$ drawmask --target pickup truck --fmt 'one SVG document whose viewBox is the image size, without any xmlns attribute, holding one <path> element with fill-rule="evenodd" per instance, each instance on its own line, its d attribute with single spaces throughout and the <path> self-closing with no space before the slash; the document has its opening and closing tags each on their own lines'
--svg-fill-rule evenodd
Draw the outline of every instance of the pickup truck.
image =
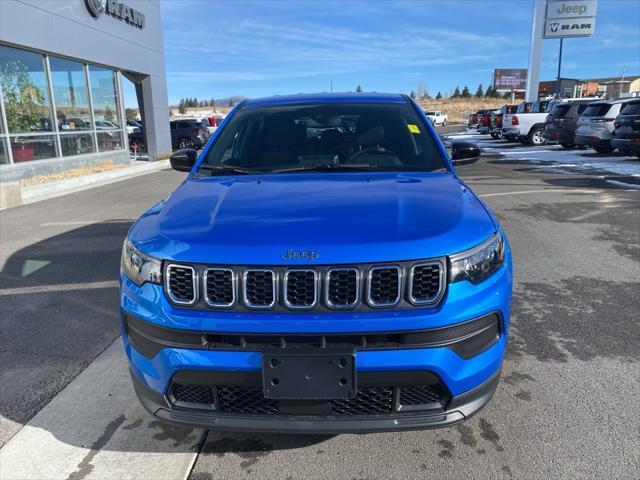
<svg viewBox="0 0 640 480">
<path fill-rule="evenodd" d="M 504 105 L 500 110 L 492 112 L 490 116 L 490 121 L 489 132 L 492 138 L 497 139 L 503 138 L 502 127 L 503 129 L 503 120 L 504 114 L 509 113 L 509 114 L 516 113 L 518 105 Z"/>
<path fill-rule="evenodd" d="M 428 111 L 424 113 L 434 126 L 446 126 L 447 124 L 448 116 L 440 111 Z"/>
<path fill-rule="evenodd" d="M 124 344 L 134 388 L 144 408 L 161 421 L 209 429 L 309 433 L 365 432 L 446 427 L 468 419 L 490 401 L 499 381 L 508 338 L 512 297 L 512 259 L 508 242 L 497 218 L 457 174 L 454 166 L 477 161 L 481 151 L 472 143 L 453 141 L 450 158 L 419 106 L 404 94 L 349 93 L 281 96 L 247 100 L 237 105 L 201 153 L 187 148 L 171 154 L 171 167 L 188 175 L 173 193 L 148 210 L 133 224 L 124 241 L 120 273 L 120 310 Z"/>
<path fill-rule="evenodd" d="M 524 102 L 519 105 L 515 114 L 504 114 L 502 131 L 505 138 L 511 141 L 517 140 L 521 142 L 536 146 L 544 145 L 546 141 L 542 134 L 544 130 L 546 119 L 548 114 L 547 110 L 550 100 L 539 100 L 535 102 Z"/>
<path fill-rule="evenodd" d="M 490 127 L 491 115 L 499 112 L 499 109 L 483 109 L 478 111 L 477 116 L 477 129 L 480 134 L 486 134 L 490 132 Z"/>
</svg>

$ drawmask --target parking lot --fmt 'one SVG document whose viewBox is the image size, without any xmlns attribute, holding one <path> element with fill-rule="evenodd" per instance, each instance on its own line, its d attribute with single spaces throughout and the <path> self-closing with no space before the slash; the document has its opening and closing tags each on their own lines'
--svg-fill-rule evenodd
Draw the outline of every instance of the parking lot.
<svg viewBox="0 0 640 480">
<path fill-rule="evenodd" d="M 0 212 L 0 331 L 1 390 L 0 394 L 0 478 L 5 479 L 48 478 L 216 479 L 243 478 L 275 479 L 474 478 L 636 478 L 640 477 L 640 423 L 637 400 L 640 396 L 640 302 L 640 191 L 617 180 L 640 174 L 640 159 L 619 155 L 601 155 L 589 150 L 564 150 L 559 146 L 529 147 L 445 128 L 444 138 L 474 140 L 485 150 L 479 162 L 458 167 L 459 176 L 495 211 L 510 240 L 514 257 L 516 284 L 510 340 L 500 386 L 489 406 L 469 421 L 447 429 L 401 433 L 323 436 L 238 434 L 192 430 L 164 425 L 144 413 L 133 392 L 120 342 L 117 284 L 120 250 L 129 225 L 139 214 L 174 190 L 184 174 L 164 171 Z"/>
</svg>

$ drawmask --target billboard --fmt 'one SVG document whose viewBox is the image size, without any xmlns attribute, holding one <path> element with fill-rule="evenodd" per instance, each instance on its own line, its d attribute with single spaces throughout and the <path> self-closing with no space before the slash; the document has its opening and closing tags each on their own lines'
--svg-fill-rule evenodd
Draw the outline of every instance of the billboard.
<svg viewBox="0 0 640 480">
<path fill-rule="evenodd" d="M 526 90 L 527 69 L 494 69 L 494 75 L 493 88 L 496 90 Z"/>
<path fill-rule="evenodd" d="M 589 36 L 593 35 L 595 28 L 595 20 L 597 8 L 597 0 L 548 0 L 545 19 L 544 39 Z"/>
</svg>

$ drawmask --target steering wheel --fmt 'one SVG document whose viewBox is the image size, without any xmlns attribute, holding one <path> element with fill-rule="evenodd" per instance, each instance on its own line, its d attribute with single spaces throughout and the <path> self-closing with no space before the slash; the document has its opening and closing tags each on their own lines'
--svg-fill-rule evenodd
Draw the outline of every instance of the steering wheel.
<svg viewBox="0 0 640 480">
<path fill-rule="evenodd" d="M 403 165 L 400 159 L 397 154 L 390 150 L 388 150 L 383 147 L 375 146 L 377 147 L 370 147 L 359 150 L 350 155 L 344 163 L 355 163 L 356 159 L 364 155 L 369 154 L 378 154 L 387 155 L 391 160 L 393 166 Z"/>
</svg>

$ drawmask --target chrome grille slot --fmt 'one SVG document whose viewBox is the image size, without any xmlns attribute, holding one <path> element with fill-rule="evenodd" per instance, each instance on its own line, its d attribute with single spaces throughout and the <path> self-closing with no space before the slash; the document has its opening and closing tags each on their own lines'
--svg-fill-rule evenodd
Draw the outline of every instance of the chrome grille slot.
<svg viewBox="0 0 640 480">
<path fill-rule="evenodd" d="M 286 271 L 284 278 L 284 302 L 287 307 L 294 309 L 299 309 L 312 308 L 318 302 L 318 274 L 315 270 L 307 269 L 293 269 Z"/>
<path fill-rule="evenodd" d="M 272 308 L 276 301 L 276 275 L 274 271 L 265 269 L 245 270 L 243 277 L 243 289 L 244 303 L 251 308 Z"/>
<path fill-rule="evenodd" d="M 402 271 L 400 267 L 396 266 L 381 266 L 371 268 L 369 272 L 368 290 L 367 295 L 369 304 L 374 307 L 392 306 L 398 304 L 401 298 L 401 293 Z"/>
<path fill-rule="evenodd" d="M 359 302 L 360 294 L 360 277 L 359 270 L 355 268 L 349 268 L 341 269 L 335 268 L 328 271 L 326 275 L 325 296 L 326 305 L 332 308 L 347 308 L 355 306 Z"/>
<path fill-rule="evenodd" d="M 439 262 L 431 262 L 429 263 L 423 263 L 412 266 L 410 270 L 408 282 L 408 295 L 410 302 L 417 305 L 430 304 L 438 300 L 444 283 L 444 266 Z"/>
<path fill-rule="evenodd" d="M 203 276 L 204 288 L 204 300 L 209 306 L 216 307 L 230 307 L 235 303 L 236 295 L 236 289 L 235 274 L 233 270 L 225 268 L 206 268 Z"/>
<path fill-rule="evenodd" d="M 197 298 L 197 276 L 193 267 L 183 265 L 169 264 L 166 268 L 165 273 L 166 277 L 165 282 L 167 294 L 174 303 L 182 305 L 191 305 L 195 303 Z"/>
</svg>

